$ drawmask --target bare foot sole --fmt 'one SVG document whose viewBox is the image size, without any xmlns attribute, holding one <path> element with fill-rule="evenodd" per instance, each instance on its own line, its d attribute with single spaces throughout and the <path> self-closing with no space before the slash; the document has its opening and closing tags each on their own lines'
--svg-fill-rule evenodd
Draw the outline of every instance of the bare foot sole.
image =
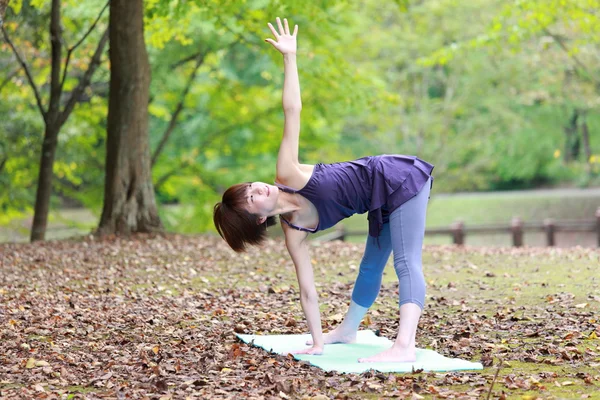
<svg viewBox="0 0 600 400">
<path fill-rule="evenodd" d="M 416 361 L 416 352 L 415 348 L 410 349 L 402 348 L 396 348 L 392 347 L 392 348 L 386 350 L 373 356 L 366 358 L 359 358 L 357 362 L 361 363 L 384 362 L 412 362 Z"/>
<path fill-rule="evenodd" d="M 356 342 L 356 331 L 352 334 L 348 334 L 337 332 L 336 330 L 332 330 L 334 331 L 324 334 L 324 344 L 348 343 L 352 343 Z M 313 345 L 312 339 L 308 339 L 306 343 L 308 345 Z"/>
</svg>

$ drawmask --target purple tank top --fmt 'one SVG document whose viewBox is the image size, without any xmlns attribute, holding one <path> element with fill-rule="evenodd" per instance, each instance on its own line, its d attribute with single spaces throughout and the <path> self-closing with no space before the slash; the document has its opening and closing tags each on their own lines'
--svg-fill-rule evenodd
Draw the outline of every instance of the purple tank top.
<svg viewBox="0 0 600 400">
<path fill-rule="evenodd" d="M 287 192 L 300 194 L 311 202 L 317 210 L 319 221 L 317 228 L 313 230 L 294 225 L 282 217 L 279 217 L 292 228 L 312 233 L 332 227 L 339 221 L 356 213 L 360 214 L 368 212 L 369 228 L 369 236 L 378 237 L 384 223 L 388 222 L 390 213 L 417 194 L 430 177 L 434 166 L 414 156 L 396 155 L 381 155 L 361 158 L 353 161 L 325 164 L 319 163 L 315 165 L 314 170 L 307 184 L 299 191 L 275 182 L 278 187 Z"/>
</svg>

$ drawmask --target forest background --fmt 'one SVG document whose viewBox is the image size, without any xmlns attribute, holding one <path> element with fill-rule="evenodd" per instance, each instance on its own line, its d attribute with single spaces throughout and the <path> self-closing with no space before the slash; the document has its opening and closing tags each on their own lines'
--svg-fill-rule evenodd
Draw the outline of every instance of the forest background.
<svg viewBox="0 0 600 400">
<path fill-rule="evenodd" d="M 599 186 L 600 176 L 600 5 L 598 0 L 491 0 L 301 1 L 254 0 L 214 1 L 149 0 L 144 2 L 144 38 L 150 64 L 150 97 L 147 109 L 152 181 L 161 218 L 166 230 L 190 233 L 212 230 L 212 207 L 226 187 L 237 182 L 253 180 L 272 182 L 283 122 L 281 95 L 283 76 L 281 57 L 262 41 L 270 35 L 266 23 L 279 15 L 300 26 L 298 59 L 303 102 L 300 160 L 308 163 L 340 161 L 380 153 L 416 154 L 436 165 L 436 192 L 487 191 L 562 186 Z M 61 72 L 63 96 L 58 106 L 73 108 L 58 133 L 49 212 L 68 206 L 83 207 L 101 215 L 107 163 L 107 121 L 110 77 L 109 46 L 105 45 L 109 14 L 106 0 L 12 0 L 5 11 L 0 56 L 0 226 L 33 213 L 46 120 L 40 112 L 51 104 L 52 81 L 51 10 L 60 2 L 62 14 L 60 29 L 66 45 L 59 61 L 69 67 Z M 96 53 L 98 62 L 88 85 L 80 86 Z M 28 65 L 28 75 L 16 55 Z"/>
</svg>

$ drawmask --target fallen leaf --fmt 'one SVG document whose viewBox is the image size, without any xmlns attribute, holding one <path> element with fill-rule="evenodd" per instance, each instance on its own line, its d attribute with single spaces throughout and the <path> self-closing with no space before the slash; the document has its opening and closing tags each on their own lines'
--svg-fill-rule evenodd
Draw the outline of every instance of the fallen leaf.
<svg viewBox="0 0 600 400">
<path fill-rule="evenodd" d="M 344 317 L 344 314 L 340 313 L 338 313 L 333 315 L 332 315 L 326 318 L 326 320 L 331 321 L 342 321 Z"/>
<path fill-rule="evenodd" d="M 372 322 L 371 318 L 369 314 L 368 314 L 363 318 L 362 323 L 363 325 L 368 327 L 369 326 L 373 323 Z"/>
<path fill-rule="evenodd" d="M 0 267 L 3 287 L 12 288 L 0 296 L 6 317 L 1 324 L 0 389 L 2 398 L 63 398 L 68 387 L 88 386 L 95 392 L 79 393 L 79 397 L 144 398 L 293 398 L 304 399 L 389 398 L 434 397 L 438 399 L 486 398 L 494 371 L 454 373 L 387 374 L 370 371 L 360 374 L 330 373 L 288 356 L 281 356 L 237 341 L 235 332 L 261 335 L 306 333 L 294 271 L 282 239 L 269 239 L 261 249 L 248 249 L 248 258 L 234 254 L 218 236 L 166 236 L 136 236 L 29 244 L 0 244 Z M 530 248 L 516 249 L 459 249 L 436 245 L 427 248 L 433 272 L 429 277 L 431 298 L 418 333 L 420 342 L 446 356 L 499 365 L 504 360 L 514 364 L 529 363 L 538 373 L 505 367 L 489 398 L 556 397 L 569 392 L 575 397 L 592 392 L 599 383 L 600 331 L 598 314 L 600 303 L 588 295 L 578 302 L 578 295 L 596 290 L 593 285 L 573 273 L 563 289 L 551 283 L 534 288 L 553 292 L 531 292 L 535 284 L 519 278 L 541 266 L 573 265 L 573 270 L 592 271 L 598 260 L 586 261 L 596 249 Z M 364 247 L 358 243 L 310 243 L 315 260 L 326 268 L 319 289 L 327 294 L 323 316 L 342 320 L 354 280 L 349 268 L 362 254 Z M 385 278 L 375 309 L 361 322 L 382 337 L 394 338 L 396 333 L 398 283 Z M 492 285 L 494 278 L 482 276 L 487 272 L 503 278 L 504 285 Z M 469 259 L 479 259 L 484 260 L 477 270 L 469 267 Z M 323 329 L 331 331 L 337 323 L 327 320 Z M 522 292 L 513 292 L 514 282 L 521 281 Z M 454 288 L 472 288 L 466 296 Z M 277 289 L 278 294 L 267 294 L 269 285 Z M 574 307 L 579 302 L 588 304 L 583 308 Z"/>
</svg>

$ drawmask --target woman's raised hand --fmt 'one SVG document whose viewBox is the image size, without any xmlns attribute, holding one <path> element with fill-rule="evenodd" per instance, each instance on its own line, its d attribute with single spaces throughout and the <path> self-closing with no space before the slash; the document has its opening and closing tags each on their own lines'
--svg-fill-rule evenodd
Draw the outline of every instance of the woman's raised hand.
<svg viewBox="0 0 600 400">
<path fill-rule="evenodd" d="M 276 30 L 270 22 L 268 25 L 276 40 L 276 41 L 270 38 L 264 40 L 273 45 L 277 50 L 283 54 L 295 54 L 297 49 L 296 41 L 296 37 L 298 30 L 298 25 L 295 25 L 294 29 L 293 34 L 290 34 L 289 26 L 287 19 L 284 18 L 283 25 L 279 17 L 276 18 L 279 32 Z"/>
</svg>

